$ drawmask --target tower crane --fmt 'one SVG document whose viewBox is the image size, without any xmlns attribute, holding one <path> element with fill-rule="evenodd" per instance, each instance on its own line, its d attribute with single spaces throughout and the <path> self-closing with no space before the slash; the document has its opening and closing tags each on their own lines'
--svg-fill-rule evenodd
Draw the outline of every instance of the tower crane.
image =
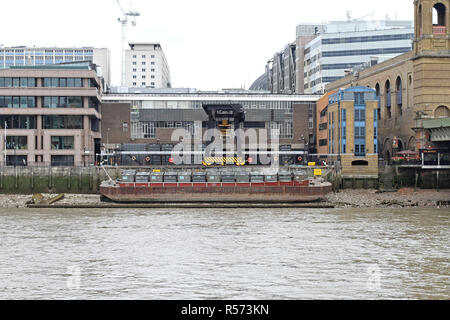
<svg viewBox="0 0 450 320">
<path fill-rule="evenodd" d="M 136 26 L 136 17 L 140 16 L 140 13 L 136 11 L 132 11 L 131 9 L 133 2 L 133 0 L 131 0 L 129 8 L 127 12 L 126 13 L 119 1 L 120 0 L 116 0 L 117 3 L 122 13 L 122 18 L 118 18 L 118 23 L 119 21 L 122 25 L 122 60 L 121 81 L 121 85 L 125 87 L 125 72 L 126 68 L 125 61 L 125 53 L 127 45 L 127 32 L 128 22 L 131 21 L 132 25 L 132 26 Z"/>
</svg>

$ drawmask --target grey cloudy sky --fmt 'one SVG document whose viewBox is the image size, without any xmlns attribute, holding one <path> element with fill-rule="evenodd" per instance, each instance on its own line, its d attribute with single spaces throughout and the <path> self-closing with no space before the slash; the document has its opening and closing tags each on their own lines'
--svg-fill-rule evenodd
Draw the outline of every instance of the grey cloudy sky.
<svg viewBox="0 0 450 320">
<path fill-rule="evenodd" d="M 247 87 L 264 72 L 265 65 L 275 52 L 283 49 L 286 44 L 295 40 L 295 28 L 297 24 L 309 22 L 324 22 L 334 20 L 346 20 L 346 11 L 351 11 L 352 18 L 383 19 L 388 15 L 391 19 L 406 20 L 413 20 L 413 0 L 380 0 L 376 1 L 346 0 L 342 1 L 328 0 L 314 1 L 292 0 L 229 0 L 225 1 L 209 0 L 133 0 L 133 9 L 141 13 L 136 27 L 129 27 L 129 41 L 160 42 L 169 64 L 173 87 L 187 87 L 209 90 L 225 88 Z M 121 26 L 117 19 L 121 14 L 115 0 L 15 0 L 2 2 L 2 19 L 0 19 L 0 44 L 7 46 L 25 45 L 30 46 L 89 46 L 110 48 L 112 57 L 112 85 L 120 85 L 121 33 Z M 123 7 L 128 8 L 130 0 L 121 0 Z"/>
</svg>

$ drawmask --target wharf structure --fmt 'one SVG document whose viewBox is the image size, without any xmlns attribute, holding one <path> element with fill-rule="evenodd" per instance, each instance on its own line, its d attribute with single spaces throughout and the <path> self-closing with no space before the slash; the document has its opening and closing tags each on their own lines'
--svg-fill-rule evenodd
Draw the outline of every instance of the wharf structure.
<svg viewBox="0 0 450 320">
<path fill-rule="evenodd" d="M 100 152 L 101 138 L 101 110 L 102 80 L 98 77 L 94 64 L 83 65 L 12 66 L 7 69 L 0 69 L 0 118 L 2 155 L 0 159 L 0 165 L 5 166 L 76 166 L 88 165 L 95 162 L 95 154 Z"/>
<path fill-rule="evenodd" d="M 168 158 L 164 158 L 139 156 L 138 152 L 133 158 L 132 151 L 170 151 L 178 141 L 172 141 L 172 134 L 176 129 L 185 128 L 194 138 L 199 132 L 202 137 L 206 129 L 211 128 L 211 120 L 204 105 L 241 105 L 246 119 L 237 125 L 232 117 L 225 125 L 227 128 L 220 127 L 224 124 L 220 121 L 212 123 L 216 128 L 232 131 L 239 129 L 253 129 L 257 132 L 264 131 L 269 133 L 268 141 L 275 134 L 283 151 L 298 151 L 298 156 L 283 157 L 279 159 L 282 164 L 303 164 L 306 159 L 302 156 L 306 153 L 315 153 L 315 122 L 316 102 L 319 96 L 313 95 L 279 95 L 265 94 L 243 90 L 227 90 L 219 92 L 206 92 L 193 89 L 135 89 L 129 88 L 127 93 L 113 89 L 102 97 L 102 115 L 103 119 L 102 133 L 106 147 L 106 152 L 111 155 L 128 152 L 126 156 L 120 158 L 110 159 L 109 163 L 119 163 L 125 165 L 168 164 Z"/>
</svg>

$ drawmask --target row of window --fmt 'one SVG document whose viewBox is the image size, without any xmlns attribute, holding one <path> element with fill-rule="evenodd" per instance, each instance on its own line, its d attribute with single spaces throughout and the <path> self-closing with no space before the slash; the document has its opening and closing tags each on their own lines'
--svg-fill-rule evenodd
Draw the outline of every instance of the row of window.
<svg viewBox="0 0 450 320">
<path fill-rule="evenodd" d="M 83 78 L 43 78 L 43 82 L 42 87 L 63 87 L 65 88 L 70 87 L 75 87 L 79 88 L 83 87 Z M 0 87 L 5 88 L 9 87 L 18 88 L 31 88 L 37 86 L 37 82 L 36 78 L 32 78 L 28 77 L 27 78 L 23 78 L 15 77 L 17 78 L 5 77 L 0 77 Z M 89 87 L 97 87 L 93 79 L 90 78 Z"/>
<path fill-rule="evenodd" d="M 74 96 L 69 96 L 67 97 L 43 97 L 43 108 L 83 108 L 83 99 L 82 97 Z"/>
<path fill-rule="evenodd" d="M 51 150 L 74 150 L 74 136 L 51 136 Z M 7 136 L 6 142 L 6 146 L 8 150 L 28 150 L 28 136 Z M 36 144 L 36 150 L 38 147 Z M 37 145 L 37 138 L 36 143 Z"/>
<path fill-rule="evenodd" d="M 42 129 L 83 129 L 83 116 L 64 116 L 56 115 L 48 116 L 44 115 L 42 118 Z M 0 115 L 0 123 L 3 129 L 5 122 L 8 129 L 37 129 L 37 116 L 31 116 L 9 115 L 8 116 Z"/>
<path fill-rule="evenodd" d="M 147 86 L 147 83 L 146 82 L 142 82 L 141 85 L 142 86 Z M 154 87 L 155 85 L 155 83 L 153 82 L 150 83 L 151 87 Z M 137 82 L 133 82 L 133 86 L 137 86 Z"/>
<path fill-rule="evenodd" d="M 25 88 L 32 87 L 36 87 L 36 78 L 22 77 L 23 78 L 15 77 L 17 78 L 5 77 L 0 77 L 0 87 L 13 87 L 17 88 L 20 87 Z"/>
<path fill-rule="evenodd" d="M 75 96 L 53 97 L 43 97 L 43 101 L 42 108 L 83 108 L 83 97 Z M 0 96 L 0 108 L 37 108 L 37 97 L 31 96 Z M 89 108 L 94 108 L 99 112 L 99 103 L 93 98 L 89 96 L 88 103 Z"/>
<path fill-rule="evenodd" d="M 394 54 L 398 54 L 405 53 L 411 51 L 411 47 L 401 47 L 397 48 L 385 48 L 375 49 L 353 50 L 330 51 L 328 51 L 322 52 L 321 56 L 324 57 L 351 56 L 366 55 L 373 55 Z"/>
<path fill-rule="evenodd" d="M 137 65 L 137 62 L 135 61 L 134 60 L 132 64 L 134 65 Z M 146 62 L 144 61 L 140 63 L 143 65 L 146 65 Z M 155 65 L 155 61 L 154 63 L 153 61 L 149 64 L 154 65 Z"/>
<path fill-rule="evenodd" d="M 73 55 L 74 53 L 77 55 L 83 55 L 81 54 L 91 55 L 93 54 L 93 50 L 63 50 L 59 49 L 55 50 L 40 50 L 34 51 L 31 49 L 8 49 L 4 50 L 0 50 L 0 55 L 5 54 L 9 55 L 14 54 L 25 54 L 25 52 L 28 54 L 36 55 L 51 54 L 58 54 Z"/>
<path fill-rule="evenodd" d="M 83 79 L 81 78 L 44 78 L 43 81 L 43 87 L 79 87 L 77 88 L 83 87 Z"/>
<path fill-rule="evenodd" d="M 404 40 L 413 39 L 414 35 L 413 32 L 409 34 L 402 34 L 380 35 L 372 36 L 354 37 L 338 38 L 322 39 L 322 45 L 333 44 L 357 43 L 370 42 L 389 41 Z"/>
<path fill-rule="evenodd" d="M 146 79 L 146 75 L 142 75 L 142 79 Z M 137 79 L 137 76 L 135 75 L 133 75 L 133 79 Z M 151 75 L 151 79 L 155 79 L 155 76 L 153 75 Z"/>
<path fill-rule="evenodd" d="M 11 96 L 0 96 L 0 108 L 35 108 L 36 106 L 36 97 L 26 96 L 15 96 L 17 97 Z"/>
<path fill-rule="evenodd" d="M 140 56 L 144 59 L 146 58 L 146 55 L 144 55 Z M 134 57 L 136 60 L 137 56 L 138 55 L 133 55 L 133 59 Z M 151 55 L 151 58 L 155 58 L 155 55 Z"/>
</svg>

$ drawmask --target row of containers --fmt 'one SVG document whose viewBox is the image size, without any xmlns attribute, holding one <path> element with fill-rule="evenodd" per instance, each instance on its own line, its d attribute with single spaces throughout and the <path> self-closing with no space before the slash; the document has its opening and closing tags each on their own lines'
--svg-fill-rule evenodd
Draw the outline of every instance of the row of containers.
<svg viewBox="0 0 450 320">
<path fill-rule="evenodd" d="M 139 172 L 135 170 L 123 170 L 121 182 L 128 183 L 191 183 L 189 182 L 198 183 L 251 183 L 274 182 L 281 182 L 304 181 L 308 179 L 307 171 L 300 170 L 295 172 L 281 172 L 274 174 L 270 174 L 258 172 L 219 172 L 219 171 L 203 172 Z"/>
<path fill-rule="evenodd" d="M 103 158 L 109 165 L 128 166 L 158 166 L 173 165 L 175 161 L 171 154 L 174 148 L 175 144 L 122 144 L 121 150 L 113 156 Z M 274 158 L 281 165 L 302 165 L 307 163 L 302 150 L 297 150 L 298 154 L 288 146 L 280 145 L 280 151 L 294 152 L 294 154 L 285 155 L 282 154 Z M 251 152 L 246 151 L 245 159 L 240 159 L 241 161 L 234 157 L 226 156 L 224 160 L 228 164 L 236 164 L 236 162 L 243 162 L 243 164 L 255 164 L 259 165 L 266 164 L 267 160 L 263 160 L 261 156 L 251 156 Z M 206 159 L 201 155 L 191 155 L 189 163 L 182 162 L 177 164 L 185 165 L 186 164 L 201 164 L 207 160 L 206 162 L 212 162 L 210 160 Z M 161 155 L 152 154 L 152 152 L 167 152 L 167 154 Z M 202 144 L 202 151 L 205 151 L 206 145 Z M 216 164 L 220 164 L 216 161 L 212 161 Z M 191 151 L 195 151 L 193 147 Z"/>
</svg>

